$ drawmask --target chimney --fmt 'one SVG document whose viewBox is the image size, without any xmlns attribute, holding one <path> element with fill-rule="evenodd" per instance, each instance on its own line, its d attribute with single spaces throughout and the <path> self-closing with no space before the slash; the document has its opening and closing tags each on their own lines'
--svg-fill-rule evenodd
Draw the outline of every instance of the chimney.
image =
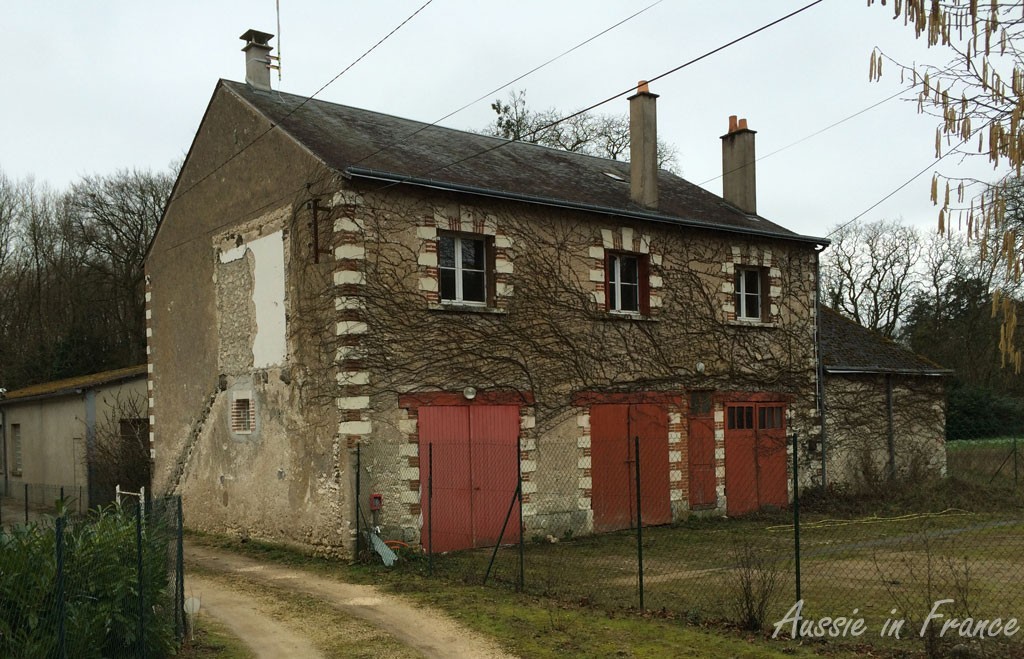
<svg viewBox="0 0 1024 659">
<path fill-rule="evenodd" d="M 255 88 L 267 91 L 271 91 L 270 76 L 270 71 L 272 63 L 269 55 L 272 49 L 268 42 L 274 35 L 249 28 L 240 38 L 247 43 L 242 50 L 245 54 L 246 60 L 246 83 Z"/>
<path fill-rule="evenodd" d="M 739 119 L 734 115 L 729 117 L 729 132 L 721 137 L 723 148 L 723 196 L 725 200 L 749 214 L 756 214 L 755 137 L 756 132 L 747 128 L 747 119 Z"/>
<path fill-rule="evenodd" d="M 647 81 L 639 81 L 636 94 L 629 97 L 630 107 L 630 191 L 632 201 L 645 208 L 653 210 L 658 207 L 658 187 L 657 176 L 658 168 L 656 114 L 656 100 L 658 96 L 649 91 Z"/>
</svg>

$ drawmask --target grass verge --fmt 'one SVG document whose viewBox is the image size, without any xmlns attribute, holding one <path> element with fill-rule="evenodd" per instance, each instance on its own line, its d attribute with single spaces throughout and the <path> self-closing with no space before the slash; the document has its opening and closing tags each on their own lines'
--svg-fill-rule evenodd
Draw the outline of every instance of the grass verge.
<svg viewBox="0 0 1024 659">
<path fill-rule="evenodd" d="M 208 616 L 203 616 L 197 623 L 194 633 L 186 638 L 177 656 L 183 659 L 252 659 L 256 656 L 240 639 L 235 636 L 216 620 Z"/>
<path fill-rule="evenodd" d="M 636 611 L 607 612 L 586 606 L 572 605 L 549 598 L 517 593 L 501 587 L 487 587 L 430 578 L 408 571 L 389 571 L 377 566 L 354 565 L 308 556 L 287 548 L 255 541 L 244 542 L 220 536 L 190 533 L 188 541 L 240 553 L 262 561 L 272 562 L 312 571 L 353 582 L 371 584 L 426 606 L 442 610 L 468 628 L 495 639 L 509 651 L 519 656 L 560 659 L 565 656 L 666 658 L 673 657 L 737 657 L 745 659 L 818 656 L 823 655 L 842 657 L 863 656 L 857 648 L 831 644 L 768 640 L 762 635 L 744 633 L 730 629 L 703 627 L 663 612 L 640 615 Z"/>
</svg>

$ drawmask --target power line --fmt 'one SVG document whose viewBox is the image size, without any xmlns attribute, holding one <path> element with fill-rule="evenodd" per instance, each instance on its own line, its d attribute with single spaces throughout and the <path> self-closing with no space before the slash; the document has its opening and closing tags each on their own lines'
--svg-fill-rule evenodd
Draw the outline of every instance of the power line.
<svg viewBox="0 0 1024 659">
<path fill-rule="evenodd" d="M 662 3 L 665 0 L 657 0 L 652 3 L 582 41 L 577 44 L 464 105 L 429 124 L 425 125 L 400 139 L 375 151 L 353 163 L 358 164 L 388 149 L 395 147 L 424 130 L 445 120 L 547 66 L 586 45 Z M 285 115 L 283 119 L 256 138 L 244 148 L 204 177 L 207 178 L 240 154 L 264 135 L 289 117 L 338 78 L 396 31 L 429 4 L 431 0 L 421 7 L 359 58 L 317 91 L 314 95 L 308 98 Z M 244 215 L 239 216 L 218 225 L 209 231 L 216 231 L 232 223 Z M 303 188 L 299 188 L 275 199 L 272 204 L 300 191 Z M 170 246 L 168 250 L 184 245 L 196 238 L 190 238 Z M 201 179 L 174 198 L 179 198 L 200 183 Z"/>
<path fill-rule="evenodd" d="M 772 152 L 756 158 L 754 162 L 758 162 L 764 159 L 768 158 L 821 134 L 877 107 L 913 89 L 914 85 L 909 86 L 873 104 L 797 140 Z M 699 187 L 723 177 L 725 174 L 740 170 L 750 165 L 743 165 L 708 179 L 697 184 Z"/>
<path fill-rule="evenodd" d="M 825 1 L 816 0 L 798 9 L 666 71 L 648 79 L 648 82 L 653 82 L 675 73 L 762 32 Z M 417 175 L 404 176 L 400 180 L 381 186 L 381 190 L 457 165 L 505 146 L 518 140 L 506 140 L 494 146 L 452 162 L 426 171 Z M 623 96 L 634 92 L 636 88 L 631 87 L 576 112 L 537 128 L 528 135 L 533 135 L 568 120 L 586 113 Z M 270 127 L 244 148 L 180 194 L 175 199 L 186 193 L 236 157 L 257 140 L 281 123 L 313 98 L 314 94 L 287 114 L 276 124 Z M 415 16 L 434 0 L 429 0 L 421 7 L 359 58 L 317 91 L 319 93 Z M 659 3 L 655 3 L 562 54 L 570 52 Z M 220 224 L 207 232 L 214 231 L 229 225 L 238 219 L 237 218 Z M 178 247 L 194 239 L 193 237 L 171 246 L 167 250 Z M 563 55 L 558 55 L 550 61 L 556 60 Z M 287 194 L 279 197 L 276 201 L 285 198 Z"/>
<path fill-rule="evenodd" d="M 186 189 L 174 196 L 168 203 L 173 202 L 189 192 L 239 156 L 290 117 L 351 69 L 382 44 L 433 2 L 433 0 L 428 0 L 372 46 L 316 91 L 291 110 L 278 122 L 272 125 L 258 135 L 241 149 L 191 185 Z"/>
<path fill-rule="evenodd" d="M 825 0 L 816 0 L 796 10 L 730 41 L 686 62 L 646 80 L 649 84 L 677 72 L 768 29 L 821 3 Z M 516 141 L 523 141 L 509 139 L 476 153 L 446 164 L 415 175 L 404 176 L 399 180 L 381 187 L 382 189 L 401 184 L 415 178 L 422 178 L 434 172 L 443 170 L 496 150 Z M 539 127 L 523 137 L 530 137 L 555 126 L 563 122 L 589 112 L 622 96 L 634 93 L 637 87 L 632 86 L 625 90 L 573 113 Z"/>
<path fill-rule="evenodd" d="M 512 85 L 584 46 L 660 4 L 665 0 L 656 0 L 656 1 L 557 55 L 539 65 L 469 102 L 455 110 L 432 122 L 424 125 L 411 133 L 392 143 L 380 148 L 352 163 L 348 166 L 355 166 L 387 150 L 399 145 L 423 131 L 459 113 L 473 105 Z"/>
<path fill-rule="evenodd" d="M 866 209 L 846 222 L 833 229 L 825 238 L 829 238 L 854 222 L 893 196 L 936 165 L 941 161 L 954 152 L 961 146 L 967 142 L 969 138 L 966 138 L 950 149 L 936 159 L 923 169 L 913 175 L 903 183 Z"/>
</svg>

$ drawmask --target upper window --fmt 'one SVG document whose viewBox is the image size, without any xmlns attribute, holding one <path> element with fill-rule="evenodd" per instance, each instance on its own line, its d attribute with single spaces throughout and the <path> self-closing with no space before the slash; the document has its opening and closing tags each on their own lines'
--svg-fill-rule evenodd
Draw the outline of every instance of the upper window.
<svg viewBox="0 0 1024 659">
<path fill-rule="evenodd" d="M 746 320 L 760 320 L 764 319 L 763 288 L 763 270 L 756 268 L 737 268 L 735 278 L 735 311 L 737 319 Z"/>
<path fill-rule="evenodd" d="M 644 255 L 621 253 L 609 253 L 606 262 L 607 307 L 610 312 L 649 314 L 647 264 Z"/>
<path fill-rule="evenodd" d="M 452 302 L 479 305 L 486 305 L 488 301 L 489 282 L 488 269 L 488 244 L 484 237 L 441 234 L 438 239 L 438 262 L 440 281 L 440 299 L 444 302 Z"/>
</svg>

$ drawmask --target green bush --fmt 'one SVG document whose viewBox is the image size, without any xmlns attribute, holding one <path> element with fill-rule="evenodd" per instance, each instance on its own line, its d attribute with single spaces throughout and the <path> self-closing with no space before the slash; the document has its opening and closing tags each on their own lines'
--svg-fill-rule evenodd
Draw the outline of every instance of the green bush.
<svg viewBox="0 0 1024 659">
<path fill-rule="evenodd" d="M 63 535 L 63 623 L 67 657 L 90 657 L 135 656 L 140 647 L 139 630 L 140 603 L 135 509 L 111 507 L 97 511 L 84 520 L 68 520 Z M 14 528 L 10 533 L 0 533 L 0 656 L 37 657 L 61 656 L 58 650 L 61 609 L 58 584 L 56 520 L 51 520 Z M 155 520 L 147 520 L 143 533 L 142 607 L 143 656 L 161 657 L 173 654 L 175 647 L 173 588 L 167 567 L 170 534 Z"/>
</svg>

